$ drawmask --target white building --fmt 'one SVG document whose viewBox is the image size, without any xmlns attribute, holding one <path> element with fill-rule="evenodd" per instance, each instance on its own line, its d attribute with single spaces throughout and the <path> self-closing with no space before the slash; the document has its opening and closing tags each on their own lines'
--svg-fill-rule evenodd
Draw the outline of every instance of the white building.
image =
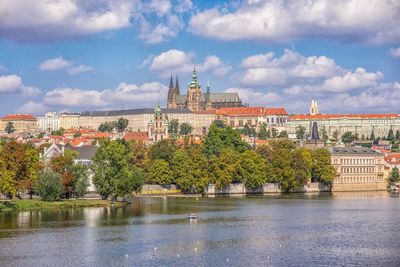
<svg viewBox="0 0 400 267">
<path fill-rule="evenodd" d="M 59 115 L 55 112 L 47 112 L 44 117 L 37 117 L 37 123 L 39 130 L 44 131 L 55 131 L 59 129 L 60 127 L 60 119 Z"/>
</svg>

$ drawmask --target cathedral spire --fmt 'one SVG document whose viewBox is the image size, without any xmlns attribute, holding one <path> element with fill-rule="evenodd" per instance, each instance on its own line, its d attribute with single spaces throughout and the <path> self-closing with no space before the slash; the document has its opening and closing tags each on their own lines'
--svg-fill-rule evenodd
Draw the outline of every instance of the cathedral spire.
<svg viewBox="0 0 400 267">
<path fill-rule="evenodd" d="M 207 83 L 207 94 L 210 94 L 210 83 L 208 78 Z"/>
<path fill-rule="evenodd" d="M 180 89 L 179 85 L 178 76 L 176 76 L 175 91 L 177 95 L 180 95 Z"/>
<path fill-rule="evenodd" d="M 170 82 L 169 89 L 173 89 L 174 87 L 173 83 L 172 74 L 171 74 L 170 78 Z"/>
</svg>

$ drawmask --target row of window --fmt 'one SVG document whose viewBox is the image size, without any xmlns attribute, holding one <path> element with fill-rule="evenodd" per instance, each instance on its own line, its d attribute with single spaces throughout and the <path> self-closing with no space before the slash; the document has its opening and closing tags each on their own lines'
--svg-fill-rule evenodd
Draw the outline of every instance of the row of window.
<svg viewBox="0 0 400 267">
<path fill-rule="evenodd" d="M 360 183 L 377 182 L 382 182 L 384 181 L 383 177 L 377 177 L 369 176 L 367 177 L 341 177 L 337 178 L 337 182 L 342 183 Z"/>
<path fill-rule="evenodd" d="M 373 167 L 341 167 L 341 173 L 373 173 L 375 172 L 375 168 Z"/>
<path fill-rule="evenodd" d="M 352 159 L 341 159 L 341 164 L 344 165 L 355 165 L 366 164 L 370 165 L 375 164 L 375 159 L 373 158 L 367 158 L 369 159 L 363 158 L 354 158 Z"/>
</svg>

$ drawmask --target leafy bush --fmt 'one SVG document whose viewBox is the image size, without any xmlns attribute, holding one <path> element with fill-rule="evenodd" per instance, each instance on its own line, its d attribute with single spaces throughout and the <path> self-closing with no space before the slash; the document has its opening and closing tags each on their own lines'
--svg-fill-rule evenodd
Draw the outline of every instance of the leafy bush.
<svg viewBox="0 0 400 267">
<path fill-rule="evenodd" d="M 61 179 L 61 175 L 55 172 L 48 168 L 44 170 L 39 174 L 39 177 L 34 186 L 34 191 L 45 201 L 54 201 L 58 199 L 63 193 L 64 191 L 64 187 Z"/>
</svg>

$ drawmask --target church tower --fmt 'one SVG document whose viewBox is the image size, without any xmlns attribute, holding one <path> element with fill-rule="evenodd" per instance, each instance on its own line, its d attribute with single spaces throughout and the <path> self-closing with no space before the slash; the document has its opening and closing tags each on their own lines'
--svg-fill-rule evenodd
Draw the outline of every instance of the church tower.
<svg viewBox="0 0 400 267">
<path fill-rule="evenodd" d="M 317 100 L 314 97 L 311 102 L 310 109 L 310 115 L 318 115 L 319 113 Z"/>
<path fill-rule="evenodd" d="M 175 94 L 178 95 L 180 95 L 180 89 L 179 85 L 178 76 L 176 76 L 175 90 Z"/>
<path fill-rule="evenodd" d="M 187 101 L 187 108 L 192 111 L 197 111 L 201 110 L 201 98 L 202 94 L 201 89 L 201 85 L 198 81 L 195 67 L 192 76 L 192 80 L 189 84 L 188 86 Z"/>
<path fill-rule="evenodd" d="M 170 109 L 176 108 L 176 86 L 175 88 L 173 82 L 172 78 L 172 74 L 170 78 L 170 83 L 169 87 L 168 94 L 167 108 Z M 179 89 L 179 85 L 178 84 L 178 89 Z M 177 82 L 178 83 L 178 79 Z"/>
</svg>

